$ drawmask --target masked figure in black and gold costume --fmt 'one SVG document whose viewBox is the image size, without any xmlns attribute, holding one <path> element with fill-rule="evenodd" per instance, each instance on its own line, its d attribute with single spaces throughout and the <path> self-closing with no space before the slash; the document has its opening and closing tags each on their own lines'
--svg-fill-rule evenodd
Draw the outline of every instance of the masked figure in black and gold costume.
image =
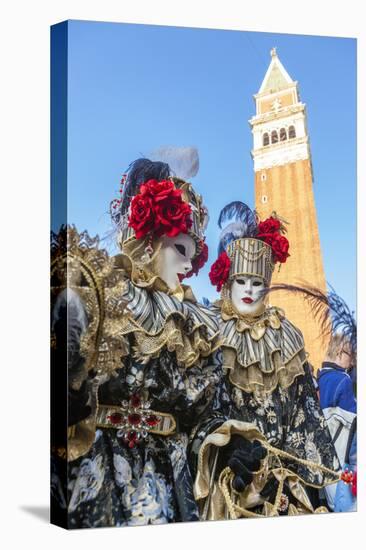
<svg viewBox="0 0 366 550">
<path fill-rule="evenodd" d="M 54 350 L 65 348 L 65 315 L 68 319 L 69 414 L 69 435 L 67 449 L 67 479 L 62 480 L 56 468 L 52 478 L 54 503 L 67 510 L 68 528 L 152 524 L 199 519 L 198 507 L 193 495 L 193 483 L 187 459 L 188 434 L 200 418 L 223 415 L 229 399 L 220 385 L 222 369 L 219 357 L 219 329 L 215 313 L 197 303 L 189 286 L 180 283 L 183 278 L 197 272 L 208 258 L 203 236 L 207 215 L 201 198 L 187 181 L 172 176 L 171 168 L 167 163 L 140 159 L 131 164 L 123 183 L 120 199 L 112 202 L 111 211 L 117 230 L 122 253 L 112 259 L 103 251 L 93 251 L 92 241 L 78 246 L 76 229 L 64 229 L 68 255 L 68 288 L 56 296 L 53 311 Z M 196 151 L 188 151 L 192 166 L 198 167 L 198 159 Z M 54 449 L 55 463 L 65 458 L 61 450 Z M 57 280 L 57 245 L 55 245 L 54 275 Z"/>
<path fill-rule="evenodd" d="M 266 294 L 275 265 L 287 261 L 289 245 L 283 222 L 274 214 L 262 223 L 244 203 L 234 202 L 224 208 L 220 214 L 219 227 L 233 219 L 221 232 L 218 258 L 211 268 L 210 279 L 221 293 L 221 300 L 213 306 L 219 320 L 223 342 L 223 367 L 226 373 L 233 405 L 231 419 L 223 423 L 208 434 L 205 428 L 197 430 L 194 446 L 199 461 L 194 493 L 201 504 L 202 518 L 244 517 L 307 513 L 326 511 L 319 499 L 319 489 L 339 479 L 339 463 L 318 400 L 306 356 L 302 334 L 286 317 L 282 310 L 268 306 Z"/>
</svg>

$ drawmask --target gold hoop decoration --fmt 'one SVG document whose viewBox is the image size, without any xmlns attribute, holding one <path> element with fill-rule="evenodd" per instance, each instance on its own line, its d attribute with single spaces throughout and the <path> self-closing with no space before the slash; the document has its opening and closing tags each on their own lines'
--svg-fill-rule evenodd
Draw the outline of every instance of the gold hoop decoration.
<svg viewBox="0 0 366 550">
<path fill-rule="evenodd" d="M 100 360 L 99 353 L 105 353 L 109 356 L 108 350 L 102 338 L 102 331 L 106 313 L 106 294 L 108 294 L 109 307 L 118 308 L 123 306 L 112 299 L 111 293 L 118 293 L 121 289 L 122 282 L 121 272 L 114 268 L 114 261 L 105 250 L 99 248 L 99 237 L 90 237 L 87 231 L 79 233 L 74 225 L 62 225 L 58 233 L 51 232 L 51 305 L 52 311 L 57 299 L 63 291 L 70 289 L 76 292 L 81 299 L 85 307 L 88 319 L 88 326 L 85 337 L 85 341 L 81 338 L 81 350 L 86 360 L 86 371 L 92 369 Z M 109 373 L 122 365 L 119 362 L 105 360 L 100 373 Z M 55 336 L 51 330 L 51 339 L 55 346 Z"/>
</svg>

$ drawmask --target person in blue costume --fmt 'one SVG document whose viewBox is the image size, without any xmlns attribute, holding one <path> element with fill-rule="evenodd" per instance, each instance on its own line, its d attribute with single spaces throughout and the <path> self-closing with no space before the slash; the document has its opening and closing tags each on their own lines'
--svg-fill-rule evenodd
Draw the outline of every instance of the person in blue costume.
<svg viewBox="0 0 366 550">
<path fill-rule="evenodd" d="M 299 285 L 276 284 L 272 287 L 271 291 L 284 290 L 295 293 L 308 302 L 319 325 L 321 334 L 329 341 L 327 352 L 322 367 L 318 372 L 318 383 L 320 403 L 339 460 L 343 470 L 341 480 L 336 484 L 327 485 L 324 489 L 329 509 L 336 512 L 345 511 L 352 511 L 356 510 L 357 476 L 357 434 L 356 430 L 357 406 L 355 391 L 356 386 L 357 354 L 357 326 L 355 316 L 345 301 L 330 285 L 326 293 L 319 289 L 305 284 Z"/>
<path fill-rule="evenodd" d="M 344 471 L 348 470 L 355 477 L 357 468 L 356 459 L 357 436 L 355 427 L 357 414 L 357 404 L 354 389 L 354 383 L 349 373 L 355 371 L 356 361 L 356 324 L 353 316 L 342 299 L 337 296 L 338 310 L 338 316 L 341 311 L 343 315 L 342 329 L 332 334 L 325 359 L 318 373 L 318 379 L 320 402 L 341 464 Z M 350 483 L 346 485 L 342 479 L 337 485 L 328 487 L 325 491 L 329 507 L 335 511 L 353 511 L 357 508 L 355 494 L 352 494 L 352 484 L 355 488 L 355 484 L 351 478 Z"/>
<path fill-rule="evenodd" d="M 349 345 L 344 340 L 342 334 L 338 333 L 332 339 L 329 346 L 327 354 L 321 368 L 318 373 L 318 380 L 320 403 L 323 410 L 333 407 L 338 407 L 343 410 L 351 413 L 356 414 L 357 408 L 352 379 L 349 372 L 352 368 L 352 352 Z"/>
</svg>

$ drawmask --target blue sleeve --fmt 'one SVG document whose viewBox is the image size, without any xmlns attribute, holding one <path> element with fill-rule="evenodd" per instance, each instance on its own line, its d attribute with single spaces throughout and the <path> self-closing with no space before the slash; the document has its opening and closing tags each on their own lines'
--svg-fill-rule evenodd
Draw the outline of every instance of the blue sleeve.
<svg viewBox="0 0 366 550">
<path fill-rule="evenodd" d="M 338 406 L 343 409 L 350 412 L 355 413 L 357 412 L 356 400 L 354 394 L 353 389 L 353 385 L 351 380 L 347 375 L 340 383 L 336 389 L 335 398 L 335 406 Z"/>
<path fill-rule="evenodd" d="M 350 450 L 349 455 L 349 463 L 351 470 L 355 470 L 357 466 L 357 433 L 355 433 L 353 438 L 352 441 Z"/>
</svg>

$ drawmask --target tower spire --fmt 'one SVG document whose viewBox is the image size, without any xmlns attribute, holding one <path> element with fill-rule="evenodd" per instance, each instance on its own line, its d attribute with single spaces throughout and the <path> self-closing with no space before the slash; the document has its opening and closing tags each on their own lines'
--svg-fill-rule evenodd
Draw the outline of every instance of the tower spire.
<svg viewBox="0 0 366 550">
<path fill-rule="evenodd" d="M 278 56 L 276 47 L 274 47 L 270 50 L 271 60 L 268 68 L 261 86 L 258 93 L 260 94 L 265 93 L 273 93 L 278 91 L 288 86 L 294 82 L 282 64 Z"/>
<path fill-rule="evenodd" d="M 275 47 L 273 47 L 270 52 L 272 58 L 275 57 L 277 57 L 277 48 Z"/>
</svg>

